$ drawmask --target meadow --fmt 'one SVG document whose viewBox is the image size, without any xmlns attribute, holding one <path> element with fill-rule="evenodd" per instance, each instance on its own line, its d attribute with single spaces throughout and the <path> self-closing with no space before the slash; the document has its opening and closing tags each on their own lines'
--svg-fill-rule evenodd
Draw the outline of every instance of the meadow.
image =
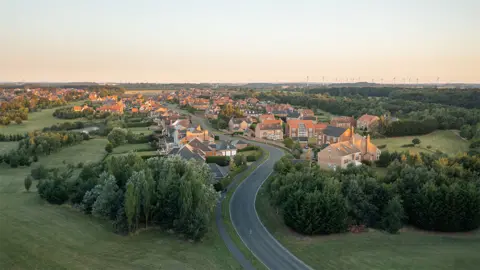
<svg viewBox="0 0 480 270">
<path fill-rule="evenodd" d="M 305 236 L 295 233 L 285 225 L 281 217 L 270 203 L 263 186 L 256 199 L 256 207 L 260 219 L 274 237 L 291 252 L 314 269 L 331 270 L 353 269 L 360 270 L 379 269 L 402 270 L 406 269 L 425 270 L 448 270 L 453 269 L 476 270 L 480 262 L 480 258 L 477 251 L 480 247 L 480 234 L 476 232 L 455 234 L 438 234 L 420 231 L 410 228 L 403 229 L 399 234 L 393 235 L 378 231 L 372 230 L 368 232 L 356 234 L 349 233 L 324 236 Z"/>
<path fill-rule="evenodd" d="M 104 148 L 106 139 L 93 139 L 71 147 L 65 148 L 49 156 L 40 156 L 39 162 L 26 167 L 12 169 L 4 164 L 0 166 L 0 269 L 195 269 L 240 269 L 239 265 L 229 253 L 219 235 L 213 221 L 211 230 L 203 241 L 195 243 L 184 240 L 180 237 L 154 228 L 133 235 L 123 236 L 113 233 L 110 223 L 86 215 L 69 205 L 58 206 L 49 204 L 39 198 L 35 187 L 37 183 L 35 180 L 29 193 L 25 191 L 23 181 L 33 167 L 42 164 L 49 167 L 62 167 L 64 162 L 73 164 L 101 161 L 105 156 Z"/>
<path fill-rule="evenodd" d="M 446 154 L 454 155 L 460 152 L 468 152 L 469 142 L 463 139 L 454 132 L 456 131 L 448 130 L 438 130 L 429 134 L 417 136 L 394 137 L 382 139 L 372 139 L 372 143 L 378 146 L 383 145 L 387 147 L 381 150 L 387 150 L 391 152 L 396 151 L 405 151 L 407 150 L 415 153 L 422 152 L 427 152 L 432 153 L 438 150 Z M 420 139 L 421 143 L 414 147 L 402 147 L 402 145 L 411 144 L 414 138 Z"/>
</svg>

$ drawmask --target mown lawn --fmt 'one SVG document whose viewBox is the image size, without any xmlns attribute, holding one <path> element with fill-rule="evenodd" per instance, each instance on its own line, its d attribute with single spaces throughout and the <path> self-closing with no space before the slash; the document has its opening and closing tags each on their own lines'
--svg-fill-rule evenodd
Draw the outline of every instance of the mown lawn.
<svg viewBox="0 0 480 270">
<path fill-rule="evenodd" d="M 210 233 L 201 243 L 191 243 L 176 236 L 156 230 L 148 231 L 129 236 L 121 236 L 113 233 L 109 224 L 83 214 L 67 205 L 61 206 L 50 205 L 39 198 L 35 188 L 36 180 L 30 192 L 24 192 L 23 179 L 29 174 L 31 167 L 13 169 L 0 164 L 0 269 L 240 269 L 240 267 L 228 251 L 218 234 L 213 221 Z M 45 157 L 40 157 L 39 163 L 49 166 L 63 166 L 62 161 L 77 163 L 101 160 L 105 154 L 104 148 L 106 139 L 93 139 Z"/>
<path fill-rule="evenodd" d="M 141 144 L 129 144 L 121 145 L 115 148 L 114 149 L 112 153 L 114 154 L 127 153 L 131 151 L 138 151 L 142 150 L 145 151 L 150 151 L 152 150 L 149 144 L 145 143 Z"/>
<path fill-rule="evenodd" d="M 257 197 L 256 206 L 260 219 L 274 237 L 291 252 L 314 269 L 330 270 L 351 269 L 362 270 L 379 269 L 402 270 L 406 269 L 417 270 L 444 270 L 459 269 L 472 270 L 479 269 L 480 259 L 477 252 L 480 248 L 480 234 L 476 233 L 464 234 L 436 234 L 412 230 L 404 231 L 396 235 L 392 235 L 377 231 L 358 234 L 339 234 L 328 236 L 316 236 L 312 237 L 304 236 L 295 233 L 285 226 L 282 219 L 270 204 L 264 188 L 262 188 Z"/>
<path fill-rule="evenodd" d="M 128 128 L 128 130 L 130 130 L 134 133 L 138 134 L 143 133 L 145 135 L 151 134 L 152 132 L 153 131 L 148 128 L 150 127 L 135 127 L 133 128 Z"/>
<path fill-rule="evenodd" d="M 18 142 L 0 142 L 0 155 L 3 154 L 4 154 L 12 150 L 17 149 Z"/>
<path fill-rule="evenodd" d="M 378 146 L 381 145 L 386 145 L 386 150 L 391 151 L 411 151 L 416 153 L 421 152 L 434 152 L 438 150 L 450 155 L 454 155 L 460 152 L 467 152 L 468 150 L 469 142 L 460 138 L 454 131 L 448 130 L 438 130 L 426 135 L 416 136 L 395 137 L 382 139 L 372 139 L 372 143 Z M 401 146 L 407 144 L 411 144 L 414 138 L 420 138 L 421 144 L 414 147 L 410 147 L 406 148 Z M 427 146 L 432 146 L 429 150 Z"/>
<path fill-rule="evenodd" d="M 7 126 L 0 126 L 0 133 L 9 134 L 21 134 L 36 130 L 40 130 L 44 128 L 44 127 L 48 127 L 59 123 L 81 121 L 78 119 L 60 119 L 56 118 L 52 115 L 54 111 L 59 108 L 54 108 L 50 109 L 45 109 L 39 112 L 28 113 L 28 120 L 24 121 L 20 124 L 17 124 L 13 122 Z M 67 106 L 73 106 L 72 104 Z"/>
</svg>

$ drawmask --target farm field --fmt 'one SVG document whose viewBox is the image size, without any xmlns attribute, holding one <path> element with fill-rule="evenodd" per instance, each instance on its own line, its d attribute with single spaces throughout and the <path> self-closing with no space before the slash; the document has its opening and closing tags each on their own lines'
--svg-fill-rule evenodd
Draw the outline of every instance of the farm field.
<svg viewBox="0 0 480 270">
<path fill-rule="evenodd" d="M 150 89 L 146 90 L 138 89 L 130 89 L 125 91 L 125 94 L 138 94 L 149 95 L 160 94 L 164 92 L 172 92 L 176 90 L 160 89 Z"/>
<path fill-rule="evenodd" d="M 393 235 L 373 230 L 369 232 L 357 234 L 341 234 L 326 236 L 302 236 L 292 231 L 284 224 L 282 219 L 270 204 L 264 188 L 257 194 L 256 207 L 260 218 L 271 234 L 291 252 L 314 269 L 336 270 L 341 269 L 356 269 L 360 270 L 375 269 L 389 269 L 447 270 L 454 269 L 471 270 L 478 269 L 480 261 L 476 251 L 480 248 L 480 234 L 475 232 L 460 234 L 437 234 L 419 231 L 412 229 L 406 229 L 398 234 Z"/>
<path fill-rule="evenodd" d="M 213 222 L 211 231 L 201 243 L 193 243 L 183 240 L 179 237 L 155 229 L 128 236 L 118 235 L 112 232 L 111 225 L 86 215 L 67 205 L 59 206 L 51 205 L 40 199 L 36 191 L 35 180 L 29 193 L 24 191 L 23 180 L 29 174 L 31 167 L 13 169 L 0 164 L 0 269 L 240 269 L 240 267 L 230 254 L 217 232 Z M 106 139 L 92 139 L 81 144 L 64 149 L 49 156 L 41 156 L 39 163 L 48 166 L 63 166 L 62 161 L 75 163 L 101 160 L 105 154 L 104 148 Z"/>
<path fill-rule="evenodd" d="M 459 137 L 454 131 L 448 130 L 438 130 L 429 134 L 418 136 L 395 137 L 382 139 L 372 139 L 372 143 L 378 146 L 381 145 L 386 145 L 386 148 L 381 150 L 396 151 L 411 151 L 416 153 L 421 152 L 434 152 L 438 150 L 450 155 L 454 155 L 460 152 L 468 152 L 469 142 Z M 406 148 L 401 146 L 405 144 L 411 144 L 414 138 L 420 138 L 421 144 L 414 147 L 410 147 Z M 426 148 L 431 145 L 430 149 Z"/>
</svg>

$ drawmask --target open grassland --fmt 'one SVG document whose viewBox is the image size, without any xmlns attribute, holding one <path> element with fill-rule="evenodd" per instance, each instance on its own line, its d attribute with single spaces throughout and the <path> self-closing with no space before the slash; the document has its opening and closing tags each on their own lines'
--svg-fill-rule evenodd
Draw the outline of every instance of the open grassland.
<svg viewBox="0 0 480 270">
<path fill-rule="evenodd" d="M 152 150 L 149 144 L 148 143 L 144 143 L 142 144 L 127 144 L 121 145 L 115 148 L 114 149 L 112 153 L 115 154 L 127 153 L 131 151 L 137 151 L 139 152 L 150 151 Z"/>
<path fill-rule="evenodd" d="M 24 121 L 20 124 L 17 124 L 13 122 L 7 126 L 0 126 L 0 133 L 9 134 L 21 134 L 29 132 L 36 130 L 40 130 L 45 127 L 49 127 L 55 124 L 67 122 L 72 122 L 79 121 L 79 119 L 60 119 L 56 118 L 51 114 L 58 108 L 53 108 L 51 109 L 45 109 L 39 112 L 33 112 L 28 114 L 28 120 Z"/>
<path fill-rule="evenodd" d="M 353 269 L 360 270 L 379 269 L 401 270 L 405 269 L 426 270 L 448 270 L 452 269 L 473 270 L 477 269 L 480 264 L 480 258 L 477 251 L 480 247 L 480 234 L 476 233 L 458 234 L 436 234 L 411 230 L 407 230 L 395 235 L 374 231 L 358 234 L 339 234 L 327 236 L 318 236 L 310 237 L 297 234 L 284 225 L 283 220 L 269 202 L 265 189 L 261 188 L 256 201 L 256 208 L 260 218 L 271 234 L 291 252 L 314 269 L 330 270 Z"/>
<path fill-rule="evenodd" d="M 148 128 L 150 127 L 132 127 L 134 128 L 129 128 L 127 129 L 132 131 L 132 133 L 139 134 L 143 133 L 145 135 L 151 134 L 152 132 L 153 131 Z"/>
<path fill-rule="evenodd" d="M 382 139 L 373 139 L 372 142 L 376 145 L 386 145 L 386 148 L 381 150 L 387 150 L 391 152 L 396 151 L 406 151 L 406 150 L 417 153 L 420 152 L 434 152 L 438 150 L 446 154 L 454 155 L 460 152 L 467 152 L 468 150 L 469 142 L 459 137 L 454 131 L 448 130 L 438 130 L 429 134 L 418 136 L 395 137 Z M 414 138 L 420 138 L 421 144 L 414 147 L 402 147 L 402 145 L 411 144 Z M 426 148 L 431 145 L 430 149 Z"/>
<path fill-rule="evenodd" d="M 37 183 L 35 180 L 29 193 L 24 191 L 23 181 L 30 171 L 30 167 L 12 169 L 2 164 L 0 168 L 0 269 L 240 269 L 240 267 L 230 254 L 219 236 L 213 223 L 210 231 L 201 243 L 192 243 L 181 239 L 180 237 L 156 230 L 152 230 L 128 236 L 123 236 L 113 233 L 110 224 L 86 215 L 67 205 L 59 206 L 51 205 L 40 199 L 35 187 Z M 66 148 L 49 156 L 40 156 L 39 163 L 49 167 L 61 167 L 63 160 L 69 163 L 89 162 L 100 161 L 105 155 L 104 147 L 106 143 L 106 139 L 92 139 L 81 144 Z M 35 162 L 32 167 L 39 165 Z"/>
<path fill-rule="evenodd" d="M 17 149 L 18 143 L 19 142 L 0 142 L 0 155 L 3 154 L 5 154 L 12 150 Z"/>
</svg>

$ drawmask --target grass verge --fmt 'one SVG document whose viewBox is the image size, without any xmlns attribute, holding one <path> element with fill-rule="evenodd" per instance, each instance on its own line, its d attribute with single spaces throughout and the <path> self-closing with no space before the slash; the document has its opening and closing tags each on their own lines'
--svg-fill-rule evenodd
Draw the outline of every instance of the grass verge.
<svg viewBox="0 0 480 270">
<path fill-rule="evenodd" d="M 269 152 L 262 151 L 262 157 L 258 163 L 252 165 L 245 171 L 238 173 L 242 174 L 241 178 L 236 181 L 229 189 L 227 193 L 225 198 L 222 203 L 222 217 L 224 225 L 232 240 L 237 247 L 252 264 L 256 269 L 267 269 L 252 253 L 245 245 L 237 233 L 231 221 L 230 216 L 230 201 L 233 194 L 238 186 L 260 165 L 269 158 Z"/>
</svg>

